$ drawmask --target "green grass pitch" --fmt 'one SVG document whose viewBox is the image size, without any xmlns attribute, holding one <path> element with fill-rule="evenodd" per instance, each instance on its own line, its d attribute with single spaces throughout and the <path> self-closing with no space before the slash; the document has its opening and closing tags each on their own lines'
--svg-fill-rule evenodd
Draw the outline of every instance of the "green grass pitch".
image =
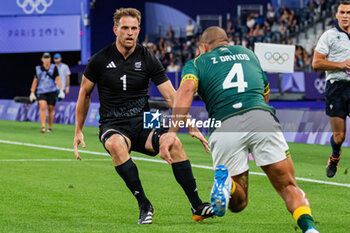
<svg viewBox="0 0 350 233">
<path fill-rule="evenodd" d="M 283 201 L 274 190 L 266 177 L 252 174 L 249 177 L 249 204 L 243 212 L 234 214 L 229 212 L 223 217 L 208 219 L 201 223 L 193 222 L 189 203 L 180 186 L 175 182 L 170 165 L 155 162 L 135 160 L 146 193 L 156 210 L 152 225 L 137 225 L 138 210 L 136 201 L 114 169 L 111 159 L 107 156 L 81 153 L 83 161 L 76 161 L 73 152 L 5 143 L 0 141 L 0 232 L 139 232 L 195 232 L 286 233 L 301 232 L 285 207 Z M 320 232 L 350 233 L 350 187 L 344 187 L 298 180 L 298 184 L 308 196 L 316 223 Z M 325 177 L 325 167 L 331 148 L 326 146 L 289 143 L 297 177 L 340 183 L 349 184 L 350 148 L 344 148 L 338 173 L 332 180 Z M 0 125 L 0 140 L 51 146 L 72 149 L 74 125 L 54 125 L 52 134 L 40 134 L 40 123 L 7 121 L 1 120 Z M 187 135 L 179 135 L 192 164 L 211 166 L 211 155 L 206 153 L 199 142 Z M 201 168 L 193 168 L 201 198 L 208 202 L 213 178 L 213 170 Z M 105 152 L 98 139 L 98 128 L 84 127 L 84 132 L 87 151 Z M 263 172 L 252 161 L 250 171 Z M 136 157 L 149 158 L 150 157 L 136 153 L 131 154 Z"/>
</svg>

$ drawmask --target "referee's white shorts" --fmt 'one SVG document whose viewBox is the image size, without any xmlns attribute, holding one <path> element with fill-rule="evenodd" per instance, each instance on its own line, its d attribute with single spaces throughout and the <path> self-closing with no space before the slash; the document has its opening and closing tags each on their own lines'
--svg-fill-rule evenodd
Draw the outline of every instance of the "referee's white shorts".
<svg viewBox="0 0 350 233">
<path fill-rule="evenodd" d="M 240 115 L 234 116 L 222 122 L 221 128 L 217 128 L 211 135 L 208 142 L 211 150 L 214 168 L 220 165 L 225 165 L 228 169 L 231 176 L 238 175 L 248 170 L 249 170 L 249 153 L 251 153 L 257 166 L 263 166 L 273 164 L 286 159 L 289 155 L 289 148 L 281 130 L 281 126 L 269 112 L 262 110 L 252 110 Z"/>
</svg>

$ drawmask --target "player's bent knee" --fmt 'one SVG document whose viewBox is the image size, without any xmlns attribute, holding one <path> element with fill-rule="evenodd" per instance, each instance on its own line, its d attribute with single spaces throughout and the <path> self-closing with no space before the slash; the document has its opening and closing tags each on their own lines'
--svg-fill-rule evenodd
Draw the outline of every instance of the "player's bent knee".
<svg viewBox="0 0 350 233">
<path fill-rule="evenodd" d="M 170 152 L 171 152 L 171 156 L 174 158 L 178 158 L 187 159 L 187 157 L 185 153 L 184 152 L 181 141 L 176 137 L 175 143 L 174 143 L 172 148 Z"/>
<path fill-rule="evenodd" d="M 121 135 L 115 134 L 114 134 L 105 142 L 105 146 L 107 150 L 111 153 L 112 157 L 113 155 L 117 155 L 117 156 L 126 151 L 128 151 L 128 149 L 123 137 Z"/>
<path fill-rule="evenodd" d="M 228 209 L 232 212 L 236 213 L 240 212 L 244 210 L 248 204 L 248 199 L 246 199 L 238 203 L 237 202 L 235 203 L 231 201 L 229 204 Z"/>
<path fill-rule="evenodd" d="M 182 144 L 178 137 L 177 136 L 174 144 L 174 146 L 173 144 L 174 149 L 178 150 L 182 150 L 183 148 L 182 149 Z"/>
</svg>

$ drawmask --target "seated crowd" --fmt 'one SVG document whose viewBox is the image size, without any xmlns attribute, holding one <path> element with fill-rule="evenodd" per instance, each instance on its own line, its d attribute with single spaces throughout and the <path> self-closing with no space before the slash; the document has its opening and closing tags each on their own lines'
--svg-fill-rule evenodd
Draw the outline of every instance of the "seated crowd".
<svg viewBox="0 0 350 233">
<path fill-rule="evenodd" d="M 302 9 L 289 9 L 285 6 L 275 11 L 271 6 L 265 15 L 260 15 L 254 12 L 247 15 L 245 21 L 235 23 L 229 20 L 226 23 L 226 30 L 229 40 L 229 45 L 240 45 L 252 50 L 255 42 L 275 43 L 286 44 L 294 44 L 288 37 L 293 33 L 295 33 L 302 23 L 308 22 L 321 15 L 329 7 L 333 4 L 333 1 L 319 0 L 317 2 L 310 0 L 307 7 Z M 180 71 L 185 63 L 198 55 L 199 51 L 196 49 L 202 33 L 194 34 L 194 28 L 190 19 L 190 21 L 186 28 L 186 38 L 176 38 L 173 30 L 170 25 L 165 37 L 160 37 L 157 42 L 151 42 L 146 39 L 142 44 L 156 55 L 168 72 L 175 72 Z M 313 54 L 309 54 L 301 45 L 296 45 L 295 58 L 295 71 L 311 71 L 311 61 Z"/>
</svg>

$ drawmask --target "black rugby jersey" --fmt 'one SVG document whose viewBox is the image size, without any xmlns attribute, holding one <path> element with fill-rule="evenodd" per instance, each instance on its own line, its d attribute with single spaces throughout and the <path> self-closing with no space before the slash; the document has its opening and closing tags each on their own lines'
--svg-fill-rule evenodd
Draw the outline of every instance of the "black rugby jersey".
<svg viewBox="0 0 350 233">
<path fill-rule="evenodd" d="M 123 56 L 117 49 L 115 43 L 113 43 L 92 56 L 84 72 L 85 77 L 97 85 L 98 89 L 100 104 L 100 124 L 111 119 L 142 116 L 143 111 L 149 110 L 148 99 L 148 90 L 151 79 L 157 86 L 168 80 L 164 68 L 157 58 L 144 47 L 138 43 L 133 53 L 125 60 Z"/>
</svg>

